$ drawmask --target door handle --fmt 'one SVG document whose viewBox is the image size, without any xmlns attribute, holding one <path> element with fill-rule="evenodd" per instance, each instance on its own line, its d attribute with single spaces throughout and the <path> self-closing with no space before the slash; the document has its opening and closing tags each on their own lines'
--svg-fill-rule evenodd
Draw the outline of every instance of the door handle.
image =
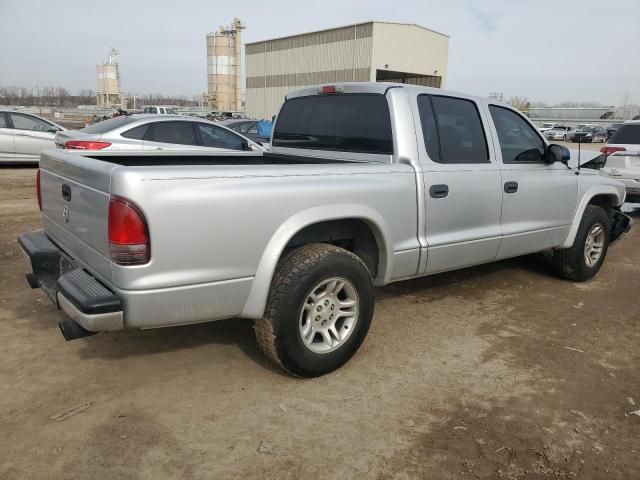
<svg viewBox="0 0 640 480">
<path fill-rule="evenodd" d="M 23 136 L 25 137 L 30 135 L 23 133 L 16 133 L 13 135 L 18 136 Z"/>
<path fill-rule="evenodd" d="M 515 193 L 517 192 L 519 187 L 518 182 L 513 181 L 509 181 L 504 184 L 504 192 L 507 193 Z"/>
<path fill-rule="evenodd" d="M 71 201 L 71 189 L 69 185 L 67 184 L 63 184 L 61 188 L 61 191 L 63 199 L 67 201 Z"/>
<path fill-rule="evenodd" d="M 447 197 L 449 192 L 449 188 L 448 185 L 443 184 L 439 184 L 437 185 L 432 185 L 429 190 L 429 193 L 432 198 L 443 198 Z"/>
</svg>

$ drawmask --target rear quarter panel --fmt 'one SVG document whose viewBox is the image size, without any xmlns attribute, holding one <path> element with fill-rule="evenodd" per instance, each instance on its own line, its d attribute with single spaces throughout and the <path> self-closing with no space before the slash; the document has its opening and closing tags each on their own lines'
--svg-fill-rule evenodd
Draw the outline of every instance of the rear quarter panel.
<svg viewBox="0 0 640 480">
<path fill-rule="evenodd" d="M 346 218 L 356 211 L 371 215 L 370 223 L 378 222 L 376 235 L 386 251 L 381 253 L 381 259 L 393 263 L 393 253 L 419 248 L 416 233 L 417 211 L 415 171 L 408 165 L 354 164 L 333 164 L 309 165 L 118 167 L 112 173 L 111 193 L 133 200 L 145 214 L 149 227 L 151 242 L 151 262 L 145 266 L 129 267 L 113 266 L 113 283 L 119 288 L 129 290 L 145 290 L 254 277 L 260 265 L 274 266 L 288 239 L 307 224 L 333 218 Z"/>
</svg>

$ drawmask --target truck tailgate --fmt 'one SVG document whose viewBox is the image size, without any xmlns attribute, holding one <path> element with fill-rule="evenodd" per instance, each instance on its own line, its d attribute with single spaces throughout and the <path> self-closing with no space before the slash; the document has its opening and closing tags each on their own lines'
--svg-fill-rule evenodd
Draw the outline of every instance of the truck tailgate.
<svg viewBox="0 0 640 480">
<path fill-rule="evenodd" d="M 40 176 L 44 227 L 48 235 L 75 260 L 106 280 L 111 280 L 112 275 L 108 239 L 108 221 L 109 191 L 111 172 L 116 166 L 112 164 L 80 155 L 59 151 L 46 151 L 41 154 L 40 169 Z"/>
</svg>

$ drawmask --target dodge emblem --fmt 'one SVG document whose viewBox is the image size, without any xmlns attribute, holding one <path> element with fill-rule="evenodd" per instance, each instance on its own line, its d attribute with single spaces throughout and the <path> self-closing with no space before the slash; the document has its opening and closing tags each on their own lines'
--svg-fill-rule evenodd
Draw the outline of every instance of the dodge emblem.
<svg viewBox="0 0 640 480">
<path fill-rule="evenodd" d="M 69 206 L 64 206 L 63 209 L 63 216 L 66 224 L 70 222 L 70 211 L 68 207 Z"/>
</svg>

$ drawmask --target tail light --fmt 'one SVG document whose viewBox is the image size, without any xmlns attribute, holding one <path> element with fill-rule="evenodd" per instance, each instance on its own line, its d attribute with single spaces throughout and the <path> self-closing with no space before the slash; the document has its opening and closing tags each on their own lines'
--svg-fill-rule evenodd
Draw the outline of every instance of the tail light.
<svg viewBox="0 0 640 480">
<path fill-rule="evenodd" d="M 620 151 L 626 151 L 626 148 L 622 147 L 606 146 L 605 146 L 600 149 L 600 152 L 606 155 L 609 155 L 615 152 Z"/>
<path fill-rule="evenodd" d="M 120 197 L 112 196 L 110 199 L 108 217 L 108 234 L 111 259 L 116 263 L 123 265 L 136 265 L 148 263 L 150 259 L 150 246 L 148 226 L 141 210 L 135 205 L 126 199 Z"/>
<path fill-rule="evenodd" d="M 105 148 L 111 146 L 111 142 L 87 141 L 79 141 L 74 140 L 65 142 L 64 147 L 66 149 L 91 150 L 100 150 Z"/>
<path fill-rule="evenodd" d="M 39 210 L 42 211 L 42 206 L 41 185 L 41 172 L 40 168 L 37 169 L 36 184 L 36 193 Z"/>
</svg>

